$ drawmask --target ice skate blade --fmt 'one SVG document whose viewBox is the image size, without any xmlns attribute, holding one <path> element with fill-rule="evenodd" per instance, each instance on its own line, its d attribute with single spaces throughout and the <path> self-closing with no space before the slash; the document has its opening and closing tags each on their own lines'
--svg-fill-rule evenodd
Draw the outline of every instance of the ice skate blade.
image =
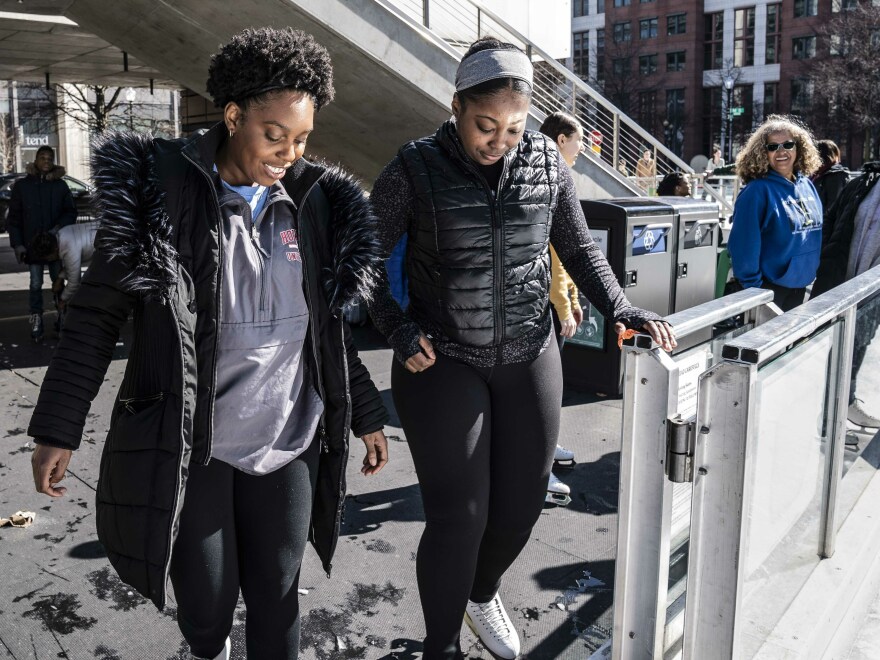
<svg viewBox="0 0 880 660">
<path fill-rule="evenodd" d="M 572 500 L 570 495 L 558 493 L 551 492 L 547 492 L 545 499 L 545 503 L 553 504 L 559 506 L 566 506 L 570 504 Z"/>
<path fill-rule="evenodd" d="M 577 464 L 573 458 L 568 460 L 554 460 L 554 468 L 560 467 L 563 468 L 572 468 Z"/>
</svg>

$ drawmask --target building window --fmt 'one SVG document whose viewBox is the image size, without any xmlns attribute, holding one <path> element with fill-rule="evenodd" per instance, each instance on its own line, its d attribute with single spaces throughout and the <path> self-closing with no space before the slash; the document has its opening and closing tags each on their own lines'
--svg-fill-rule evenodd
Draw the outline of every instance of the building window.
<svg viewBox="0 0 880 660">
<path fill-rule="evenodd" d="M 772 114 L 779 112 L 778 99 L 778 82 L 764 83 L 764 95 L 763 110 L 764 118 Z"/>
<path fill-rule="evenodd" d="M 832 56 L 846 55 L 850 52 L 851 46 L 851 41 L 849 38 L 845 38 L 839 35 L 831 35 L 829 42 L 829 51 Z"/>
<path fill-rule="evenodd" d="M 654 126 L 656 119 L 657 91 L 648 91 L 646 92 L 640 92 L 638 98 L 637 118 L 639 124 L 649 130 Z"/>
<path fill-rule="evenodd" d="M 596 30 L 596 55 L 597 79 L 601 81 L 604 80 L 604 68 L 605 34 L 604 27 Z"/>
<path fill-rule="evenodd" d="M 681 71 L 685 70 L 686 60 L 686 51 L 676 51 L 674 52 L 670 52 L 666 54 L 666 70 L 669 72 Z"/>
<path fill-rule="evenodd" d="M 722 91 L 723 87 L 716 86 L 714 87 L 703 88 L 703 119 L 701 123 L 703 131 L 702 140 L 702 153 L 711 155 L 713 146 L 721 144 L 721 116 L 723 111 L 722 106 Z M 727 154 L 722 154 L 725 158 Z"/>
<path fill-rule="evenodd" d="M 794 18 L 802 17 L 815 16 L 818 14 L 818 0 L 795 0 L 794 5 Z"/>
<path fill-rule="evenodd" d="M 678 35 L 686 33 L 686 13 L 680 13 L 667 16 L 667 35 Z"/>
<path fill-rule="evenodd" d="M 856 9 L 858 6 L 858 0 L 832 0 L 832 12 L 837 13 L 841 11 L 844 11 Z"/>
<path fill-rule="evenodd" d="M 805 36 L 803 37 L 796 37 L 792 39 L 793 48 L 792 55 L 794 60 L 800 60 L 809 59 L 815 57 L 816 51 L 816 36 Z"/>
<path fill-rule="evenodd" d="M 572 17 L 589 16 L 589 0 L 572 0 Z"/>
<path fill-rule="evenodd" d="M 658 31 L 658 17 L 643 19 L 639 20 L 640 39 L 646 39 L 657 37 Z"/>
<path fill-rule="evenodd" d="M 583 79 L 589 78 L 589 39 L 588 32 L 577 32 L 573 34 L 573 41 L 572 52 L 573 64 L 572 68 L 574 73 Z"/>
<path fill-rule="evenodd" d="M 625 22 L 618 22 L 613 25 L 613 39 L 614 43 L 631 42 L 631 22 L 627 21 Z"/>
<path fill-rule="evenodd" d="M 781 4 L 772 4 L 767 6 L 766 48 L 765 55 L 765 63 L 770 64 L 779 63 L 780 59 L 781 27 Z"/>
<path fill-rule="evenodd" d="M 658 65 L 658 58 L 657 54 L 651 54 L 639 56 L 639 68 L 640 74 L 644 76 L 653 74 L 657 71 Z"/>
<path fill-rule="evenodd" d="M 652 3 L 656 1 L 657 0 L 638 0 L 643 4 Z"/>
<path fill-rule="evenodd" d="M 627 76 L 630 72 L 631 62 L 631 58 L 627 57 L 615 58 L 612 61 L 612 71 L 615 76 L 620 77 Z"/>
<path fill-rule="evenodd" d="M 738 67 L 749 66 L 754 65 L 755 20 L 755 7 L 736 10 L 735 15 L 734 50 L 734 65 Z"/>
<path fill-rule="evenodd" d="M 603 14 L 605 11 L 605 0 L 597 0 L 597 14 Z"/>
<path fill-rule="evenodd" d="M 813 88 L 813 84 L 811 80 L 807 78 L 793 78 L 791 81 L 791 113 L 794 114 L 804 116 L 808 114 L 812 104 Z"/>
<path fill-rule="evenodd" d="M 613 0 L 613 6 L 616 8 L 627 6 L 631 5 L 631 0 Z"/>
<path fill-rule="evenodd" d="M 705 15 L 704 56 L 704 69 L 718 69 L 722 68 L 723 60 L 723 11 Z"/>
<path fill-rule="evenodd" d="M 682 156 L 684 149 L 684 132 L 685 92 L 684 88 L 666 90 L 666 118 L 664 122 L 664 139 L 667 147 L 677 155 Z"/>
</svg>

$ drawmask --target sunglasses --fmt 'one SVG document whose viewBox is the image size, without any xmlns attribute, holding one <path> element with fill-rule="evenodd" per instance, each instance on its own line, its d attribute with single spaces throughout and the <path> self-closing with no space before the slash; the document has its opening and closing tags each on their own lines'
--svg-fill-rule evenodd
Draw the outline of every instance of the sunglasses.
<svg viewBox="0 0 880 660">
<path fill-rule="evenodd" d="M 781 147 L 786 150 L 790 151 L 795 149 L 797 145 L 796 141 L 786 141 L 782 143 L 767 143 L 765 146 L 766 150 L 770 152 L 775 152 Z"/>
</svg>

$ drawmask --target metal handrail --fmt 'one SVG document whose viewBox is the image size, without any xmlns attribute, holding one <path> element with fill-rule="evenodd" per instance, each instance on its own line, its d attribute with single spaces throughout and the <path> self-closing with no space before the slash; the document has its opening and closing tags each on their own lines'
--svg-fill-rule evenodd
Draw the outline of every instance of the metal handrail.
<svg viewBox="0 0 880 660">
<path fill-rule="evenodd" d="M 580 151 L 635 194 L 644 195 L 649 192 L 618 170 L 619 159 L 625 159 L 628 169 L 633 170 L 645 147 L 653 153 L 656 172 L 660 176 L 676 169 L 693 175 L 691 167 L 601 94 L 477 0 L 377 0 L 384 6 L 412 24 L 418 25 L 420 32 L 458 58 L 479 35 L 490 34 L 517 43 L 536 63 L 531 114 L 541 122 L 550 112 L 563 111 L 575 115 L 587 131 Z M 593 151 L 590 136 L 592 129 L 597 129 L 603 137 L 601 155 Z M 720 204 L 727 215 L 733 212 L 728 201 L 715 191 L 707 189 L 707 193 Z M 610 149 L 606 148 L 605 138 L 610 138 Z"/>
<path fill-rule="evenodd" d="M 830 321 L 842 315 L 850 308 L 866 300 L 880 290 L 880 265 L 815 298 L 788 313 L 776 318 L 749 332 L 726 343 L 722 350 L 722 357 L 729 360 L 761 365 L 774 358 L 785 351 L 787 347 L 809 336 Z"/>
</svg>

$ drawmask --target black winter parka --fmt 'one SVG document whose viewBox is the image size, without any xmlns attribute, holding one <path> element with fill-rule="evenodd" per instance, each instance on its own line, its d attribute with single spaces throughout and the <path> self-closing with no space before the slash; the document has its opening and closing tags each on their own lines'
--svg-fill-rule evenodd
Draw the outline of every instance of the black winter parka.
<svg viewBox="0 0 880 660">
<path fill-rule="evenodd" d="M 162 609 L 166 600 L 166 585 L 190 461 L 210 461 L 222 252 L 220 210 L 211 176 L 214 155 L 226 134 L 220 123 L 207 133 L 184 142 L 161 140 L 131 134 L 106 138 L 94 151 L 93 164 L 101 226 L 96 241 L 96 253 L 76 295 L 70 301 L 63 334 L 47 371 L 28 432 L 39 443 L 77 449 L 87 413 L 102 383 L 122 324 L 134 312 L 133 342 L 102 456 L 97 496 L 97 533 L 121 578 Z M 344 172 L 300 159 L 281 180 L 294 206 L 311 325 L 305 348 L 308 370 L 326 408 L 318 433 L 321 449 L 310 537 L 328 574 L 339 533 L 344 497 L 349 430 L 360 436 L 381 429 L 388 418 L 379 395 L 355 349 L 341 310 L 346 303 L 367 296 L 380 261 L 375 234 L 375 220 L 360 186 Z"/>
<path fill-rule="evenodd" d="M 77 209 L 69 187 L 64 181 L 65 168 L 57 165 L 44 176 L 32 162 L 26 167 L 27 175 L 14 183 L 11 189 L 7 223 L 11 247 L 23 246 L 28 247 L 36 234 L 75 223 L 77 216 Z"/>
</svg>

